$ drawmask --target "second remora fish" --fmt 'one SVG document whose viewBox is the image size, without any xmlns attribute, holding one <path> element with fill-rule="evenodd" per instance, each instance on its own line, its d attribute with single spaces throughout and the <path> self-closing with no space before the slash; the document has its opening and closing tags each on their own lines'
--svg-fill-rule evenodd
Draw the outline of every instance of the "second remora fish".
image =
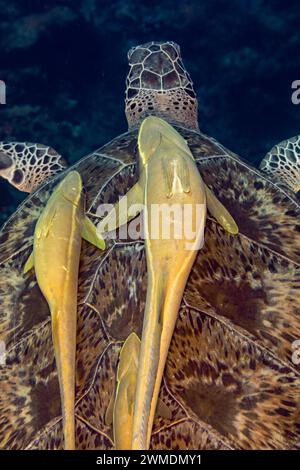
<svg viewBox="0 0 300 470">
<path fill-rule="evenodd" d="M 130 450 L 132 445 L 132 439 L 133 419 L 135 398 L 139 356 L 140 352 L 140 339 L 133 331 L 127 338 L 122 347 L 120 353 L 116 381 L 116 389 L 112 396 L 107 409 L 105 417 L 105 423 L 109 426 L 113 425 L 113 431 L 115 447 L 116 450 Z M 158 400 L 156 414 L 167 419 L 171 419 L 172 415 L 171 410 L 162 400 Z"/>
<path fill-rule="evenodd" d="M 133 331 L 128 337 L 121 348 L 117 373 L 116 390 L 111 399 L 106 414 L 105 422 L 109 425 L 113 424 L 113 430 L 115 446 L 116 450 L 128 450 L 131 448 L 134 405 L 138 365 L 138 361 L 140 350 L 140 339 Z"/>
<path fill-rule="evenodd" d="M 34 266 L 38 284 L 50 308 L 52 323 L 52 332 L 62 405 L 65 449 L 75 449 L 75 419 L 74 415 L 75 397 L 75 366 L 76 344 L 77 306 L 77 295 L 79 264 L 81 248 L 81 239 L 83 238 L 101 249 L 105 249 L 105 243 L 96 233 L 96 228 L 85 215 L 85 201 L 80 173 L 72 170 L 55 189 L 37 222 L 35 230 L 33 251 L 24 268 L 25 273 Z"/>
</svg>

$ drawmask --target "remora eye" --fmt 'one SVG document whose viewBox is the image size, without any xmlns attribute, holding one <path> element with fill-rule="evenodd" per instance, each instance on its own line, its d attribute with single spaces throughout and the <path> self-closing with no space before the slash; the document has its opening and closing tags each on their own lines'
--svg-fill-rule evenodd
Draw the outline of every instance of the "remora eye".
<svg viewBox="0 0 300 470">
<path fill-rule="evenodd" d="M 15 171 L 13 175 L 12 182 L 16 184 L 20 184 L 23 180 L 23 172 L 19 169 Z"/>
<path fill-rule="evenodd" d="M 4 153 L 1 153 L 0 151 L 0 170 L 6 169 L 10 167 L 12 164 L 13 163 L 12 160 L 9 156 Z"/>
</svg>

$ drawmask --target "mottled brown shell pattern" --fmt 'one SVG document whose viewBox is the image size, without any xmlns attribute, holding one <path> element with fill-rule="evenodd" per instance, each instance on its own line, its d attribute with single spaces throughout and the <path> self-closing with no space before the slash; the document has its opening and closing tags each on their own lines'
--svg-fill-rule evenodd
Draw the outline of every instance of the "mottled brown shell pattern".
<svg viewBox="0 0 300 470">
<path fill-rule="evenodd" d="M 207 222 L 204 248 L 200 251 L 186 287 L 166 366 L 160 397 L 172 410 L 172 419 L 156 418 L 151 441 L 151 449 L 300 449 L 300 424 L 299 401 L 300 388 L 299 367 L 292 362 L 293 342 L 300 338 L 300 204 L 287 190 L 272 182 L 210 138 L 194 132 L 181 130 L 190 145 L 204 180 L 235 217 L 240 227 L 240 234 L 235 237 L 228 234 L 209 216 Z M 33 271 L 23 276 L 22 269 L 31 250 L 34 226 L 53 188 L 62 176 L 58 176 L 28 198 L 0 232 L 0 338 L 6 343 L 6 365 L 0 366 L 0 449 L 61 449 L 63 445 L 59 390 L 51 336 L 51 325 L 48 307 L 40 292 Z M 105 424 L 105 412 L 114 389 L 118 355 L 123 341 L 133 329 L 140 336 L 145 302 L 147 277 L 143 241 L 117 240 L 108 242 L 106 250 L 102 252 L 83 241 L 79 276 L 76 397 L 76 444 L 78 449 L 110 449 L 114 447 L 112 429 Z M 130 188 L 137 179 L 136 156 L 136 134 L 131 133 L 121 136 L 76 164 L 75 168 L 81 173 L 87 192 L 87 212 L 96 221 L 96 209 L 101 202 L 114 202 Z"/>
</svg>

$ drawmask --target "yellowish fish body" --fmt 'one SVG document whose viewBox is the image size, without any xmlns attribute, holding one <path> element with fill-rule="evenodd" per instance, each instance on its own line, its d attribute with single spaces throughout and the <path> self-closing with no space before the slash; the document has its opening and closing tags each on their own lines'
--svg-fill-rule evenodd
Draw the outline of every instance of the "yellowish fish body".
<svg viewBox="0 0 300 470">
<path fill-rule="evenodd" d="M 169 348 L 185 286 L 197 253 L 203 244 L 207 204 L 210 211 L 227 231 L 237 233 L 238 229 L 232 217 L 203 182 L 193 157 L 186 142 L 175 129 L 162 119 L 152 116 L 145 119 L 140 128 L 138 142 L 140 161 L 140 179 L 127 194 L 127 206 L 138 203 L 143 205 L 148 280 L 147 295 L 138 367 L 133 421 L 132 442 L 131 448 L 137 450 L 148 449 L 161 382 Z M 117 217 L 111 212 L 101 223 L 98 229 L 102 233 L 108 225 L 111 231 L 114 219 L 116 228 L 132 218 L 122 212 L 122 199 L 116 206 Z M 154 209 L 158 207 L 162 209 L 162 217 Z M 168 211 L 163 212 L 164 206 Z"/>
<path fill-rule="evenodd" d="M 33 258 L 29 259 L 24 269 L 25 273 L 34 265 L 37 281 L 40 288 L 50 308 L 52 323 L 52 332 L 62 405 L 65 449 L 75 449 L 75 419 L 74 415 L 75 397 L 75 366 L 76 344 L 77 306 L 78 277 L 82 235 L 100 248 L 104 248 L 104 243 L 101 239 L 96 240 L 91 223 L 84 215 L 84 197 L 82 191 L 82 182 L 79 173 L 72 170 L 54 191 L 49 200 L 36 225 L 34 236 Z"/>
<path fill-rule="evenodd" d="M 120 355 L 120 360 L 117 375 L 117 383 L 116 396 L 114 404 L 113 419 L 113 425 L 115 446 L 117 450 L 127 450 L 131 448 L 133 419 L 134 405 L 138 365 L 138 361 L 140 350 L 140 341 L 135 333 L 131 333 L 123 345 Z"/>
<path fill-rule="evenodd" d="M 139 149 L 143 167 L 145 185 L 144 190 L 144 203 L 147 208 L 145 230 L 148 283 L 138 374 L 134 416 L 132 449 L 148 449 L 153 421 L 163 372 L 181 301 L 186 282 L 197 253 L 197 249 L 203 244 L 206 213 L 206 201 L 205 188 L 193 158 L 186 144 L 178 133 L 166 123 L 156 118 L 147 118 L 142 125 L 139 134 Z M 195 234 L 188 239 L 184 236 L 182 212 L 176 213 L 176 207 L 181 208 L 187 204 L 190 210 L 191 226 Z M 150 210 L 155 204 L 168 206 L 173 205 L 175 212 L 166 212 L 164 217 L 154 217 Z M 175 226 L 181 228 L 181 238 L 175 239 Z M 197 204 L 199 213 L 197 218 Z"/>
<path fill-rule="evenodd" d="M 133 418 L 135 397 L 138 369 L 138 365 L 140 350 L 140 340 L 136 334 L 132 332 L 125 341 L 120 351 L 119 362 L 117 370 L 116 391 L 112 396 L 106 411 L 105 420 L 107 426 L 113 426 L 114 441 L 116 450 L 130 450 L 132 445 L 132 440 Z M 172 415 L 171 411 L 163 401 L 159 400 L 156 411 L 157 414 L 167 419 L 171 419 Z"/>
</svg>

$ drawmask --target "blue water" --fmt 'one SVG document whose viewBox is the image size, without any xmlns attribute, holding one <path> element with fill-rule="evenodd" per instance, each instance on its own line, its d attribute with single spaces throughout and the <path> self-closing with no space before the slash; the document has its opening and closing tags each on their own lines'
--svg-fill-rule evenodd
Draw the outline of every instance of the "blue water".
<svg viewBox="0 0 300 470">
<path fill-rule="evenodd" d="M 273 145 L 281 140 L 300 133 L 300 105 L 294 105 L 291 100 L 291 83 L 300 78 L 300 1 L 230 0 L 185 0 L 175 1 L 108 0 L 14 1 L 0 0 L 0 79 L 5 80 L 7 87 L 7 105 L 0 105 L 0 140 L 14 140 L 39 142 L 51 145 L 73 162 L 125 130 L 126 122 L 123 107 L 124 86 L 127 69 L 126 53 L 131 46 L 153 40 L 172 40 L 180 44 L 184 63 L 193 79 L 199 102 L 200 129 L 215 137 L 229 148 L 256 164 Z M 0 224 L 24 196 L 1 179 L 0 184 Z"/>
</svg>

